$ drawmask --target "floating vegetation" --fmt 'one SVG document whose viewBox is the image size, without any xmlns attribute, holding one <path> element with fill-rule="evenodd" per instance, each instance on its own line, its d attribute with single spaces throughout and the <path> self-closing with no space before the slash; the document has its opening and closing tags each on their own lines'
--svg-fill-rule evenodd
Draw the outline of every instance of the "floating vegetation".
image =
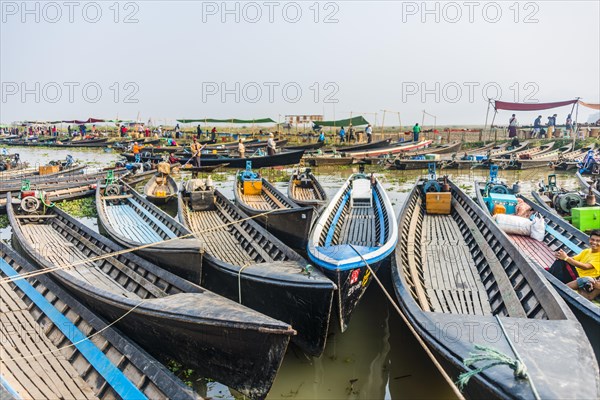
<svg viewBox="0 0 600 400">
<path fill-rule="evenodd" d="M 7 215 L 0 215 L 0 229 L 3 229 L 8 227 L 9 226 L 9 222 L 8 217 Z"/>
<path fill-rule="evenodd" d="M 180 379 L 185 384 L 190 387 L 193 387 L 192 377 L 194 374 L 194 370 L 192 369 L 185 368 L 179 363 L 173 360 L 169 360 L 166 365 L 169 370 Z"/>
<path fill-rule="evenodd" d="M 95 204 L 95 197 L 88 197 L 84 198 L 68 201 L 64 200 L 64 201 L 55 203 L 60 209 L 66 212 L 75 217 L 86 217 L 93 218 L 97 217 L 97 210 Z"/>
</svg>

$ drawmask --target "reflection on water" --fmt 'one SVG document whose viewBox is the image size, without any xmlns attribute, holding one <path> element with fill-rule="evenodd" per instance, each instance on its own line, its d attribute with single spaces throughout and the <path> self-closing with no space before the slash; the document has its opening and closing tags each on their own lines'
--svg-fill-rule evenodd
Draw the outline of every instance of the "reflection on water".
<svg viewBox="0 0 600 400">
<path fill-rule="evenodd" d="M 273 399 L 390 399 L 411 398 L 445 399 L 454 397 L 453 392 L 435 368 L 421 347 L 374 280 L 359 305 L 354 311 L 350 325 L 346 332 L 341 335 L 335 323 L 331 323 L 331 328 L 324 354 L 318 358 L 308 358 L 294 346 L 290 346 L 268 398 Z M 366 172 L 374 171 L 383 182 L 397 215 L 417 177 L 427 171 L 383 171 L 376 167 L 366 166 Z M 74 151 L 70 150 L 29 149 L 18 149 L 22 159 L 35 163 L 66 157 L 67 153 L 83 160 L 93 160 L 101 166 L 113 165 L 118 155 L 97 150 Z M 358 171 L 358 167 L 321 167 L 312 169 L 330 196 L 334 194 L 349 175 Z M 510 184 L 519 180 L 523 194 L 537 189 L 538 182 L 542 179 L 546 180 L 549 169 L 526 171 L 499 171 L 499 178 Z M 488 174 L 485 170 L 438 171 L 439 176 L 446 174 L 458 185 L 473 195 L 472 181 L 485 179 Z M 196 382 L 198 390 L 206 397 L 232 399 L 241 397 L 231 393 L 228 388 L 218 383 L 201 380 Z M 218 188 L 229 198 L 233 198 L 233 172 L 211 172 Z M 262 170 L 262 173 L 286 194 L 288 176 L 292 169 Z M 567 189 L 576 188 L 577 183 L 572 174 L 557 174 L 558 185 Z M 387 285 L 388 290 L 395 300 L 394 292 L 390 287 L 390 265 L 381 267 L 378 275 Z M 10 237 L 10 228 L 0 229 L 0 239 L 7 242 Z M 82 222 L 97 231 L 97 223 L 94 219 L 82 218 Z M 164 209 L 172 215 L 176 216 L 176 202 L 172 202 Z"/>
</svg>

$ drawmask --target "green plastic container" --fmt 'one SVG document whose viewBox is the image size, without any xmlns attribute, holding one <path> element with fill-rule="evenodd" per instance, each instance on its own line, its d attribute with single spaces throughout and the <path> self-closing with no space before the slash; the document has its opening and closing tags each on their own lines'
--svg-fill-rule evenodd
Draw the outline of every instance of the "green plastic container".
<svg viewBox="0 0 600 400">
<path fill-rule="evenodd" d="M 572 223 L 575 227 L 584 232 L 588 230 L 595 229 L 600 229 L 600 206 L 596 206 L 592 207 L 573 208 L 571 211 L 572 219 Z"/>
</svg>

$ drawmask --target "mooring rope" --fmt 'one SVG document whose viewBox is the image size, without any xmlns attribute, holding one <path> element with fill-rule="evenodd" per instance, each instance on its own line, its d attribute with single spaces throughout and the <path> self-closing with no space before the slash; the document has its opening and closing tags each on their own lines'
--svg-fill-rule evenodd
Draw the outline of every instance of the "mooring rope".
<svg viewBox="0 0 600 400">
<path fill-rule="evenodd" d="M 216 230 L 259 217 L 264 216 L 276 211 L 278 209 L 274 209 L 256 215 L 243 218 L 197 232 L 192 232 L 188 234 L 172 238 L 157 242 L 145 244 L 140 246 L 124 249 L 110 253 L 108 253 L 67 264 L 63 264 L 53 267 L 43 268 L 32 272 L 20 274 L 16 276 L 8 277 L 0 279 L 0 284 L 3 284 L 17 280 L 36 276 L 60 270 L 63 270 L 93 262 L 117 256 L 139 250 L 151 247 L 176 240 L 183 239 Z"/>
<path fill-rule="evenodd" d="M 506 365 L 513 370 L 515 378 L 528 380 L 535 399 L 540 400 L 541 398 L 533 381 L 527 370 L 527 368 L 506 331 L 504 326 L 498 315 L 494 315 L 501 329 L 501 330 L 516 358 L 514 359 L 499 351 L 490 347 L 481 345 L 475 344 L 475 349 L 480 351 L 471 353 L 463 362 L 466 367 L 471 367 L 474 363 L 482 361 L 490 361 L 490 363 L 470 371 L 460 374 L 457 381 L 457 385 L 462 390 L 469 381 L 471 377 L 475 376 L 489 368 L 499 365 Z"/>
<path fill-rule="evenodd" d="M 353 245 L 348 245 L 353 249 L 366 265 L 375 280 L 387 298 L 390 303 L 404 322 L 430 359 L 436 368 L 437 368 L 444 379 L 459 399 L 464 400 L 464 396 L 450 376 L 447 373 L 436 358 L 410 322 L 408 318 L 396 303 L 381 282 L 369 264 Z"/>
</svg>

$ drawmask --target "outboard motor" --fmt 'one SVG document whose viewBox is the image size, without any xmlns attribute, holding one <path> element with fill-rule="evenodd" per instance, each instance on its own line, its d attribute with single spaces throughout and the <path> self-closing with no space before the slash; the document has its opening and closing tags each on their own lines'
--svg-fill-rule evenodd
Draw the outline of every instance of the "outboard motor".
<svg viewBox="0 0 600 400">
<path fill-rule="evenodd" d="M 571 209 L 585 206 L 584 205 L 584 200 L 580 194 L 575 192 L 567 192 L 565 193 L 560 193 L 554 196 L 553 200 L 552 198 L 554 209 L 562 215 L 571 215 Z"/>
</svg>

